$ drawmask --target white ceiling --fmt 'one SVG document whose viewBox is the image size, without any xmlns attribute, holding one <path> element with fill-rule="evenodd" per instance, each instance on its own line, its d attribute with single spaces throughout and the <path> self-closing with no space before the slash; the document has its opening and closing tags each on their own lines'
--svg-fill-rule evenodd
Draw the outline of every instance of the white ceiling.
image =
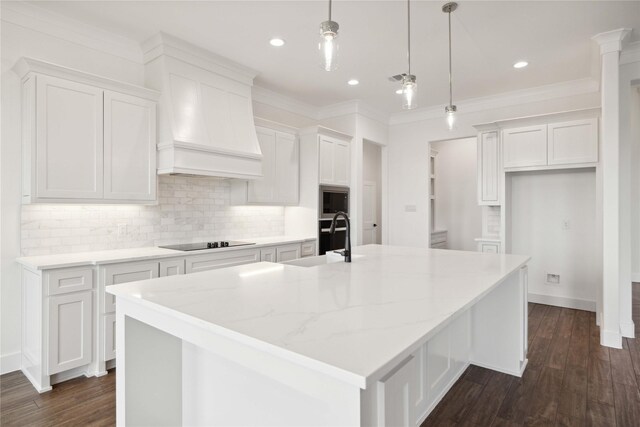
<svg viewBox="0 0 640 427">
<path fill-rule="evenodd" d="M 399 86 L 388 81 L 388 76 L 406 71 L 406 2 L 402 0 L 372 1 L 335 0 L 332 18 L 340 24 L 340 47 L 339 70 L 327 73 L 319 68 L 316 51 L 319 22 L 327 19 L 327 1 L 38 1 L 32 3 L 49 10 L 141 42 L 159 31 L 164 31 L 259 71 L 256 84 L 314 105 L 323 106 L 357 98 L 389 114 L 401 110 L 400 96 L 393 93 Z M 636 28 L 630 38 L 637 41 L 640 30 L 640 1 L 462 1 L 452 18 L 453 34 L 454 99 L 466 99 L 588 77 L 595 74 L 594 60 L 597 54 L 591 37 L 597 33 L 623 27 Z M 412 0 L 412 71 L 418 78 L 420 107 L 447 104 L 447 18 L 440 10 L 445 1 L 422 1 Z M 271 47 L 267 41 L 274 36 L 285 38 L 286 46 L 279 48 Z M 511 64 L 523 59 L 529 61 L 529 68 L 514 70 Z M 348 87 L 346 81 L 356 77 L 361 85 Z"/>
</svg>

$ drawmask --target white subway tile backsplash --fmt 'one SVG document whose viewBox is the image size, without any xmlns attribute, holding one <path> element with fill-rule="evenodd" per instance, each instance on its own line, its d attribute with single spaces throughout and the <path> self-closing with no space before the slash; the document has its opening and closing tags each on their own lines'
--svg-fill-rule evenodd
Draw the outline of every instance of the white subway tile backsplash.
<svg viewBox="0 0 640 427">
<path fill-rule="evenodd" d="M 24 256 L 149 246 L 200 241 L 275 236 L 284 234 L 284 207 L 246 206 L 230 206 L 230 185 L 227 179 L 208 178 L 159 176 L 158 193 L 158 205 L 149 206 L 133 205 L 23 205 L 22 210 L 22 252 Z M 119 224 L 126 224 L 126 232 L 118 235 Z"/>
</svg>

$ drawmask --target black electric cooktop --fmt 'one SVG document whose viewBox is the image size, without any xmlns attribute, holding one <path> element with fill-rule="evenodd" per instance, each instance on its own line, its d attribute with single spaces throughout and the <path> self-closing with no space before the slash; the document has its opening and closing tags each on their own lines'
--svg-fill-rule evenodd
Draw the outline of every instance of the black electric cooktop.
<svg viewBox="0 0 640 427">
<path fill-rule="evenodd" d="M 213 242 L 207 242 L 193 243 L 162 246 L 158 247 L 162 248 L 183 251 L 193 251 L 210 249 L 243 246 L 248 245 L 252 245 L 256 244 L 251 242 L 235 241 L 215 241 Z"/>
</svg>

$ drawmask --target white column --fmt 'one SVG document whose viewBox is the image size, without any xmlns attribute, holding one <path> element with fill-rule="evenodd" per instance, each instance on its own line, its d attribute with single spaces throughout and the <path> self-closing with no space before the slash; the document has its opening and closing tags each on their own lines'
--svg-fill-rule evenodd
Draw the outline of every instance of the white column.
<svg viewBox="0 0 640 427">
<path fill-rule="evenodd" d="M 598 34 L 592 38 L 600 45 L 602 69 L 601 80 L 602 114 L 601 123 L 601 159 L 603 192 L 602 196 L 603 206 L 602 216 L 603 224 L 603 276 L 601 334 L 601 344 L 612 347 L 621 348 L 622 344 L 621 321 L 621 300 L 622 280 L 620 256 L 621 252 L 620 224 L 621 214 L 620 172 L 619 103 L 620 79 L 619 58 L 623 40 L 630 31 L 626 28 Z M 629 297 L 628 304 L 631 309 L 631 301 Z"/>
</svg>

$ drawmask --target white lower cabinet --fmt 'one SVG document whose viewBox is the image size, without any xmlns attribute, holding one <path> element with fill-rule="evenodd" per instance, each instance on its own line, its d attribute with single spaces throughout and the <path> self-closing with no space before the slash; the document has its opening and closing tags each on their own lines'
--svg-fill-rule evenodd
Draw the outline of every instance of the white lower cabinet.
<svg viewBox="0 0 640 427">
<path fill-rule="evenodd" d="M 377 383 L 378 401 L 381 403 L 378 409 L 378 426 L 410 426 L 414 424 L 415 420 L 415 400 L 417 383 L 415 375 L 415 359 L 413 355 L 410 355 Z"/>
<path fill-rule="evenodd" d="M 362 425 L 381 426 L 415 426 L 421 424 L 467 367 L 471 356 L 471 345 L 470 312 L 467 311 L 455 319 L 395 366 L 382 373 L 380 379 L 362 391 Z"/>
<path fill-rule="evenodd" d="M 291 245 L 282 246 L 276 248 L 276 255 L 277 253 L 276 262 L 284 262 L 293 260 L 297 259 L 301 257 L 301 244 L 293 244 Z"/>
<path fill-rule="evenodd" d="M 160 269 L 159 276 L 161 277 L 177 275 L 185 274 L 185 263 L 186 263 L 185 259 L 176 259 L 174 260 L 166 260 L 160 261 Z"/>
<path fill-rule="evenodd" d="M 306 257 L 315 256 L 316 252 L 316 245 L 315 241 L 310 241 L 312 242 L 303 242 L 301 245 L 301 257 Z"/>
<path fill-rule="evenodd" d="M 251 263 L 260 261 L 260 249 L 256 250 L 234 250 L 226 252 L 197 255 L 186 258 L 186 273 L 188 274 L 203 271 L 228 267 Z"/>
<path fill-rule="evenodd" d="M 116 339 L 115 335 L 116 329 L 116 317 L 114 313 L 104 315 L 104 349 L 103 356 L 105 361 L 111 360 L 116 357 Z"/>
<path fill-rule="evenodd" d="M 22 274 L 22 369 L 39 392 L 51 390 L 52 380 L 61 381 L 83 374 L 88 376 L 106 374 L 107 362 L 115 360 L 116 354 L 116 299 L 105 291 L 108 286 L 166 276 L 185 274 L 240 265 L 262 261 L 281 262 L 315 254 L 315 240 L 307 242 L 234 250 L 139 262 L 126 262 L 102 265 L 35 271 L 23 266 Z"/>
<path fill-rule="evenodd" d="M 92 291 L 81 292 L 62 295 L 56 295 L 49 298 L 49 365 L 48 374 L 53 374 L 91 363 L 92 358 L 91 346 L 92 334 L 91 328 L 93 315 L 92 304 Z"/>
<path fill-rule="evenodd" d="M 267 248 L 262 248 L 261 250 L 260 261 L 267 262 L 276 262 L 276 248 L 274 247 L 271 247 Z"/>
</svg>

